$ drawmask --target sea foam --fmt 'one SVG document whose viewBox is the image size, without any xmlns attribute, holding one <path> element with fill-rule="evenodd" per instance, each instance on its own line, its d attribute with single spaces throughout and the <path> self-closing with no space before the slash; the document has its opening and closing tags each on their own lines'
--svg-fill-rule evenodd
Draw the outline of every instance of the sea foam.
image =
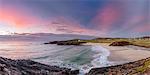
<svg viewBox="0 0 150 75">
<path fill-rule="evenodd" d="M 109 50 L 108 50 L 105 48 L 99 45 L 92 45 L 91 48 L 92 52 L 93 51 L 97 53 L 92 57 L 94 58 L 91 62 L 90 64 L 82 65 L 80 71 L 81 71 L 80 74 L 81 75 L 90 71 L 90 69 L 98 67 L 104 67 L 109 66 L 113 63 L 109 61 L 108 62 L 108 57 L 110 54 Z"/>
<path fill-rule="evenodd" d="M 96 66 L 101 67 L 108 66 L 109 62 L 110 63 L 107 58 L 108 58 L 108 57 L 110 54 L 109 50 L 108 50 L 105 48 L 99 45 L 95 45 L 97 46 L 92 46 L 92 50 L 98 53 L 99 54 L 97 54 L 92 57 L 96 58 L 92 61 L 91 62 L 94 67 L 98 67 Z"/>
</svg>

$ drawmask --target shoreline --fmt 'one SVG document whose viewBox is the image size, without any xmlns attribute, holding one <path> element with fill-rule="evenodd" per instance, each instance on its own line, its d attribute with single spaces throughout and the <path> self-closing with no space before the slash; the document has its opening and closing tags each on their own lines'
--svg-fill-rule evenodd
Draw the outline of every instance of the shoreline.
<svg viewBox="0 0 150 75">
<path fill-rule="evenodd" d="M 84 75 L 149 75 L 150 73 L 150 57 L 143 59 L 132 62 L 130 62 L 123 64 L 111 66 L 105 67 L 93 68 L 87 73 Z"/>
<path fill-rule="evenodd" d="M 0 74 L 7 75 L 77 75 L 79 74 L 79 70 L 72 70 L 67 68 L 63 68 L 56 66 L 47 65 L 39 63 L 34 61 L 28 60 L 13 60 L 6 58 L 0 57 Z M 147 58 L 136 61 L 123 64 L 111 66 L 103 67 L 93 68 L 87 73 L 82 75 L 100 75 L 98 74 L 107 75 L 134 75 L 132 74 L 139 75 L 145 75 L 150 74 L 150 57 L 148 58 Z"/>
<path fill-rule="evenodd" d="M 85 74 L 88 75 L 96 75 L 103 74 L 108 75 L 112 74 L 116 75 L 120 74 L 119 75 L 125 74 L 126 75 L 130 75 L 134 74 L 139 75 L 150 74 L 150 52 L 147 48 L 147 50 L 142 50 L 142 48 L 135 49 L 128 46 L 109 46 L 109 44 L 107 43 L 87 43 L 83 45 L 90 45 L 95 46 L 99 45 L 105 48 L 110 51 L 110 55 L 108 57 L 108 61 L 112 62 L 114 63 L 109 66 L 103 67 L 95 67 L 91 69 L 88 73 Z"/>
<path fill-rule="evenodd" d="M 110 54 L 111 53 L 109 57 L 109 60 L 114 61 L 121 61 L 119 60 L 127 61 L 131 62 L 139 60 L 150 57 L 150 51 L 148 51 L 149 48 L 146 48 L 147 50 L 141 50 L 143 49 L 139 47 L 139 49 L 130 48 L 129 46 L 116 46 L 118 47 L 114 46 L 108 46 L 108 44 L 103 44 L 101 43 L 100 45 L 109 50 L 110 50 Z"/>
<path fill-rule="evenodd" d="M 100 67 L 101 66 L 93 67 L 85 74 L 82 75 L 89 75 L 106 74 L 126 74 L 131 72 L 132 71 L 136 72 L 135 67 L 137 69 L 142 66 L 148 61 L 148 67 L 150 64 L 150 52 L 147 50 L 138 50 L 131 48 L 127 46 L 122 46 L 116 47 L 112 46 L 108 46 L 108 44 L 104 43 L 87 43 L 82 45 L 100 46 L 105 48 L 110 51 L 110 53 L 108 57 L 107 55 L 108 61 L 119 62 L 119 63 L 112 65 L 108 66 L 104 66 Z M 65 68 L 58 66 L 54 66 L 43 64 L 30 60 L 13 60 L 1 57 L 0 58 L 0 74 L 20 75 L 25 74 L 29 75 L 33 74 L 40 75 L 44 74 L 47 75 L 78 75 L 80 72 L 80 70 L 72 70 L 66 67 Z M 122 62 L 122 63 L 120 62 L 121 60 Z M 145 68 L 144 71 L 145 73 Z M 147 54 L 144 54 L 145 53 Z M 147 67 L 146 68 L 147 70 Z M 143 69 L 142 70 L 143 72 Z"/>
<path fill-rule="evenodd" d="M 148 50 L 142 50 L 142 47 L 141 49 L 137 49 L 131 48 L 128 46 L 109 46 L 109 44 L 107 43 L 86 43 L 82 45 L 92 45 L 90 46 L 94 45 L 92 46 L 97 45 L 99 45 L 105 48 L 110 51 L 110 55 L 108 57 L 109 62 L 110 61 L 117 62 L 119 62 L 115 64 L 117 65 L 118 64 L 122 64 L 135 61 L 143 59 L 150 57 L 150 51 L 148 49 L 150 48 L 144 48 Z"/>
<path fill-rule="evenodd" d="M 79 70 L 72 70 L 68 68 L 56 66 L 53 66 L 44 64 L 30 60 L 21 60 L 23 59 L 14 60 L 7 58 L 0 57 L 0 75 L 2 74 L 3 75 L 77 75 L 79 74 Z"/>
</svg>

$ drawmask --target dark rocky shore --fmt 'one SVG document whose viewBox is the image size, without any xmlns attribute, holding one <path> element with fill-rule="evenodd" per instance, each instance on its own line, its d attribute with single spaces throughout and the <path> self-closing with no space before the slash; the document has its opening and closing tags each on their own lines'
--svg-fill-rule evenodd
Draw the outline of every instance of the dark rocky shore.
<svg viewBox="0 0 150 75">
<path fill-rule="evenodd" d="M 29 60 L 13 60 L 1 57 L 0 58 L 0 75 L 77 75 L 79 72 L 79 70 L 73 70 L 66 68 L 61 68 L 56 66 L 52 66 L 46 65 L 36 62 Z"/>
<path fill-rule="evenodd" d="M 0 57 L 0 75 L 77 75 L 79 74 L 79 70 L 73 70 L 66 68 L 61 68 L 57 66 L 52 66 L 46 65 L 36 62 L 29 60 L 13 60 L 5 58 Z M 144 59 L 137 61 L 124 64 L 120 65 L 113 66 L 107 67 L 98 68 L 94 68 L 89 71 L 90 72 L 84 75 L 150 75 L 150 58 L 145 58 L 147 59 Z"/>
<path fill-rule="evenodd" d="M 144 59 L 133 62 L 128 63 L 120 65 L 112 66 L 108 67 L 96 68 L 91 69 L 89 73 L 85 74 L 88 75 L 150 75 L 150 57 L 145 59 Z"/>
</svg>

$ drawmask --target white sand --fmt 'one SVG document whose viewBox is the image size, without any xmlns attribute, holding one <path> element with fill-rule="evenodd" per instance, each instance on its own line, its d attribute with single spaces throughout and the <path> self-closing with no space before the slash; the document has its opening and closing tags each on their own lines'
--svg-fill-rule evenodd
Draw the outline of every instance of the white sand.
<svg viewBox="0 0 150 75">
<path fill-rule="evenodd" d="M 110 56 L 108 58 L 109 61 L 120 62 L 121 63 L 122 61 L 122 63 L 134 61 L 142 59 L 149 57 L 150 57 L 150 48 L 148 48 L 145 50 L 146 49 L 142 50 L 142 48 L 138 47 L 140 48 L 134 48 L 127 46 L 108 46 L 109 44 L 104 43 L 106 44 L 102 43 L 88 43 L 85 45 L 98 45 L 98 44 L 107 49 L 110 50 Z"/>
</svg>

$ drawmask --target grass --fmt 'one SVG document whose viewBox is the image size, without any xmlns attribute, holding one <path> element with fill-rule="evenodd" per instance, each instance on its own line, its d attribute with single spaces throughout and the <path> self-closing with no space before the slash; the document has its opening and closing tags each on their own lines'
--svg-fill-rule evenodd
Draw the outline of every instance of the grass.
<svg viewBox="0 0 150 75">
<path fill-rule="evenodd" d="M 149 67 L 150 65 L 150 60 L 148 61 L 146 61 L 143 66 L 138 67 L 136 70 L 138 72 L 144 73 Z"/>
<path fill-rule="evenodd" d="M 129 38 L 98 38 L 89 40 L 76 39 L 70 40 L 58 42 L 57 44 L 58 44 L 62 45 L 60 44 L 65 45 L 79 45 L 85 43 L 106 43 L 110 44 L 114 42 L 121 41 L 125 41 L 131 43 L 132 45 L 141 47 L 150 48 L 150 39 L 139 39 L 135 38 L 137 39 Z"/>
<path fill-rule="evenodd" d="M 117 41 L 126 41 L 132 43 L 132 45 L 137 46 L 143 47 L 150 48 L 150 39 L 139 39 L 141 40 L 137 39 L 133 39 L 123 38 L 110 38 L 106 39 L 97 39 L 87 40 L 83 40 L 79 41 L 82 42 L 95 43 L 106 43 L 110 44 Z"/>
<path fill-rule="evenodd" d="M 142 66 L 135 68 L 135 72 L 130 73 L 131 75 L 139 73 L 141 74 L 145 73 L 148 69 L 150 69 L 149 65 L 150 67 L 150 60 L 149 60 L 145 62 L 144 63 Z"/>
</svg>

